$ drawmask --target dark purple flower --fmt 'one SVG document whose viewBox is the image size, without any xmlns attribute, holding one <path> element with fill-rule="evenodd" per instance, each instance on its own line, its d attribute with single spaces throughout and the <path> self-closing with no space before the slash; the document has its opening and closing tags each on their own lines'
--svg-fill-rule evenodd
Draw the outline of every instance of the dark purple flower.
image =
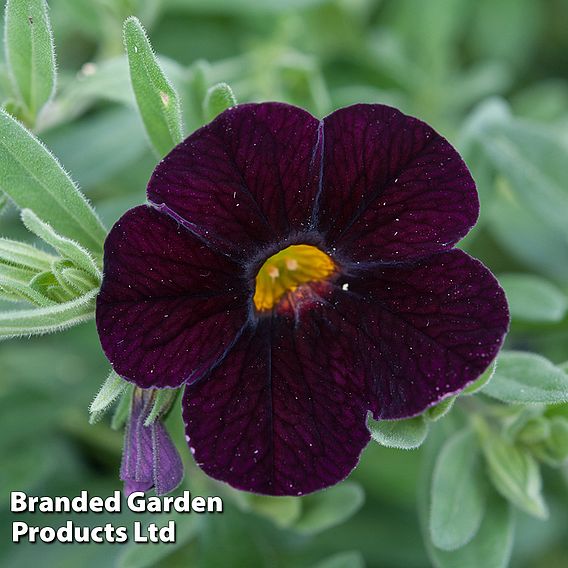
<svg viewBox="0 0 568 568">
<path fill-rule="evenodd" d="M 149 204 L 128 211 L 113 228 L 106 242 L 104 279 L 97 307 L 97 323 L 103 349 L 119 374 L 141 387 L 174 388 L 186 384 L 183 406 L 187 437 L 198 464 L 210 475 L 241 489 L 274 495 L 303 494 L 334 484 L 349 474 L 370 437 L 365 421 L 369 409 L 377 420 L 413 417 L 474 381 L 496 356 L 509 324 L 505 297 L 495 278 L 481 263 L 453 247 L 477 221 L 478 203 L 474 181 L 455 149 L 428 125 L 383 105 L 358 105 L 342 109 L 320 121 L 301 109 L 281 103 L 243 104 L 230 109 L 180 143 L 156 168 L 148 185 Z"/>
<path fill-rule="evenodd" d="M 157 495 L 163 495 L 172 491 L 180 484 L 183 477 L 183 465 L 176 449 L 159 417 L 148 426 L 144 424 L 153 406 L 154 400 L 152 391 L 147 390 L 135 389 L 133 395 L 130 416 L 125 429 L 125 437 L 121 467 L 120 476 L 124 483 L 124 491 L 127 496 L 136 491 L 146 492 L 153 487 Z"/>
</svg>

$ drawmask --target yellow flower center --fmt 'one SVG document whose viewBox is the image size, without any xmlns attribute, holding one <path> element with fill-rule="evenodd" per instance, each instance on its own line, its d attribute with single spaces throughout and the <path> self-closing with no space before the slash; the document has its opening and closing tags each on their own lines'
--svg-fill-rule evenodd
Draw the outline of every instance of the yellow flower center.
<svg viewBox="0 0 568 568">
<path fill-rule="evenodd" d="M 336 266 L 329 256 L 314 246 L 302 244 L 300 245 L 292 245 L 280 251 L 267 259 L 258 272 L 255 282 L 255 291 L 253 299 L 256 309 L 260 312 L 272 310 L 287 294 L 292 293 L 305 284 L 324 281 L 335 272 Z"/>
</svg>

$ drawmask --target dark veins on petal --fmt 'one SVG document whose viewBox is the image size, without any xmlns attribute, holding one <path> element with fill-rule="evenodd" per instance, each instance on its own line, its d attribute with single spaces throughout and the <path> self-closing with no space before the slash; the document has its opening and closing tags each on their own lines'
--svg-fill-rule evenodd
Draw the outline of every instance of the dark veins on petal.
<svg viewBox="0 0 568 568">
<path fill-rule="evenodd" d="M 450 248 L 467 233 L 476 222 L 479 208 L 475 184 L 465 164 L 454 148 L 428 125 L 393 108 L 380 105 L 354 105 L 337 111 L 324 119 L 324 142 L 322 192 L 317 213 L 318 229 L 327 235 L 328 246 L 340 248 L 343 255 L 353 260 L 394 260 L 399 261 L 420 258 L 434 252 Z"/>
<path fill-rule="evenodd" d="M 212 477 L 225 481 L 237 488 L 266 494 L 283 495 L 300 495 L 331 485 L 346 477 L 356 464 L 360 453 L 370 438 L 365 422 L 366 413 L 364 380 L 352 357 L 351 334 L 342 329 L 342 320 L 330 320 L 327 310 L 321 306 L 305 315 L 297 328 L 292 320 L 281 318 L 265 318 L 243 335 L 221 365 L 212 371 L 211 376 L 185 389 L 184 416 L 189 443 L 197 463 Z"/>
<path fill-rule="evenodd" d="M 286 238 L 292 232 L 307 230 L 319 181 L 320 164 L 319 137 L 319 121 L 302 109 L 281 103 L 242 104 L 226 111 L 209 124 L 198 130 L 172 151 L 155 169 L 148 186 L 148 199 L 184 221 L 189 228 L 223 250 L 241 258 L 247 258 L 261 246 Z"/>
<path fill-rule="evenodd" d="M 141 387 L 176 387 L 189 380 L 195 380 L 225 353 L 248 318 L 248 284 L 242 276 L 242 269 L 226 257 L 213 251 L 197 238 L 169 217 L 146 205 L 128 211 L 113 228 L 105 244 L 105 273 L 101 290 L 97 300 L 96 320 L 102 347 L 117 373 Z"/>
<path fill-rule="evenodd" d="M 405 266 L 380 267 L 361 275 L 343 278 L 340 283 L 346 283 L 349 290 L 337 295 L 334 308 L 353 324 L 349 331 L 354 348 L 358 350 L 357 361 L 365 370 L 370 390 L 369 406 L 376 418 L 399 419 L 414 416 L 447 395 L 461 390 L 483 372 L 498 353 L 509 323 L 507 302 L 503 291 L 490 271 L 479 262 L 460 250 L 455 250 L 438 254 Z"/>
</svg>

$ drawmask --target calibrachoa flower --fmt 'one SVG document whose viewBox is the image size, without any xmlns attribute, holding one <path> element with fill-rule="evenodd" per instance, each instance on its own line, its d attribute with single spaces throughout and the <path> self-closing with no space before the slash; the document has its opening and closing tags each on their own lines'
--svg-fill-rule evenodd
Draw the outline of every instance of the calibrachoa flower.
<svg viewBox="0 0 568 568">
<path fill-rule="evenodd" d="M 475 380 L 497 354 L 509 324 L 505 295 L 493 276 L 481 263 L 453 247 L 477 221 L 478 203 L 474 181 L 454 147 L 425 123 L 383 105 L 357 105 L 339 110 L 320 121 L 301 109 L 281 103 L 241 104 L 228 110 L 177 146 L 155 169 L 148 186 L 148 204 L 129 210 L 113 228 L 105 244 L 104 279 L 97 306 L 97 323 L 102 346 L 118 374 L 142 388 L 175 388 L 185 384 L 183 407 L 187 438 L 196 460 L 206 473 L 241 489 L 276 495 L 301 495 L 333 484 L 349 475 L 370 437 L 365 421 L 369 410 L 376 419 L 410 418 Z"/>
<path fill-rule="evenodd" d="M 153 406 L 155 391 L 135 389 L 133 394 L 130 414 L 125 431 L 125 439 L 120 473 L 120 477 L 124 482 L 124 491 L 127 496 L 136 491 L 147 491 L 153 487 L 157 495 L 162 495 L 173 491 L 180 483 L 183 477 L 183 463 L 159 416 L 150 425 L 146 426 L 145 422 Z"/>
</svg>

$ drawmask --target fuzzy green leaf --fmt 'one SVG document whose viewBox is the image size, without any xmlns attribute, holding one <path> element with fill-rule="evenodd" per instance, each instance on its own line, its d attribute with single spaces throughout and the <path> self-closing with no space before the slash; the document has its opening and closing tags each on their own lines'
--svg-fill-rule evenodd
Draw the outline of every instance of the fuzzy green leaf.
<svg viewBox="0 0 568 568">
<path fill-rule="evenodd" d="M 173 86 L 167 78 L 161 68 L 153 51 L 145 31 L 138 19 L 130 16 L 124 23 L 123 35 L 129 64 L 131 82 L 138 108 L 149 138 L 159 156 L 164 156 L 176 145 L 181 142 L 183 135 L 183 130 L 180 105 L 178 95 Z"/>
<path fill-rule="evenodd" d="M 56 69 L 54 43 L 48 13 L 48 7 L 45 0 L 8 0 L 6 4 L 5 17 L 5 51 L 8 67 L 17 95 L 25 107 L 32 125 L 41 108 L 54 96 L 56 82 Z"/>
<path fill-rule="evenodd" d="M 166 416 L 172 407 L 178 395 L 179 391 L 175 389 L 161 389 L 156 392 L 154 403 L 151 410 L 145 420 L 144 425 L 149 426 L 159 417 L 164 418 L 162 417 Z"/>
<path fill-rule="evenodd" d="M 91 423 L 94 421 L 93 416 L 100 418 L 124 391 L 129 384 L 113 371 L 111 371 L 109 375 L 102 385 L 100 389 L 89 407 L 89 411 L 91 415 Z"/>
<path fill-rule="evenodd" d="M 382 420 L 376 421 L 369 417 L 367 423 L 373 439 L 383 446 L 400 449 L 413 449 L 417 448 L 423 443 L 427 436 L 429 428 L 428 424 L 422 415 L 416 417 L 404 420 Z"/>
<path fill-rule="evenodd" d="M 60 253 L 65 258 L 72 261 L 76 266 L 100 281 L 101 274 L 95 262 L 87 250 L 86 250 L 77 243 L 56 233 L 51 226 L 43 221 L 29 209 L 23 209 L 21 217 L 23 222 L 27 229 L 32 232 Z"/>
<path fill-rule="evenodd" d="M 474 537 L 480 527 L 485 509 L 485 496 L 483 482 L 479 468 L 479 453 L 474 434 L 471 430 L 462 430 L 447 440 L 438 457 L 433 471 L 430 517 L 430 532 L 433 544 L 437 547 L 446 550 L 452 550 L 462 547 Z"/>
<path fill-rule="evenodd" d="M 542 356 L 527 352 L 503 351 L 499 357 L 496 371 L 492 381 L 484 388 L 483 393 L 504 402 L 515 404 L 555 404 L 568 401 L 568 375 Z"/>
<path fill-rule="evenodd" d="M 6 281 L 10 281 L 26 285 L 30 283 L 30 282 L 38 272 L 28 268 L 6 264 L 0 262 L 0 279 Z"/>
<path fill-rule="evenodd" d="M 130 414 L 131 403 L 134 385 L 127 383 L 126 390 L 124 390 L 117 405 L 111 420 L 111 428 L 114 430 L 119 430 L 124 425 Z"/>
<path fill-rule="evenodd" d="M 210 121 L 225 110 L 237 104 L 236 98 L 230 86 L 226 83 L 218 83 L 208 89 L 203 104 L 203 110 L 206 121 Z"/>
<path fill-rule="evenodd" d="M 452 408 L 454 404 L 457 397 L 455 396 L 451 396 L 446 398 L 436 405 L 429 408 L 425 411 L 423 415 L 426 421 L 435 422 L 439 420 L 448 414 Z"/>
<path fill-rule="evenodd" d="M 75 292 L 60 284 L 56 277 L 51 271 L 46 271 L 36 275 L 30 283 L 30 288 L 34 290 L 42 296 L 50 300 L 58 304 L 68 302 L 76 297 Z"/>
<path fill-rule="evenodd" d="M 25 243 L 3 238 L 0 238 L 0 263 L 4 263 L 30 269 L 36 271 L 41 271 L 48 270 L 56 257 Z"/>
<path fill-rule="evenodd" d="M 471 395 L 476 393 L 480 391 L 485 388 L 487 384 L 491 381 L 495 373 L 497 362 L 495 359 L 490 365 L 478 378 L 467 387 L 463 390 L 461 394 L 466 395 Z"/>
<path fill-rule="evenodd" d="M 94 290 L 81 297 L 68 302 L 47 307 L 35 309 L 17 310 L 0 313 L 0 340 L 17 337 L 42 334 L 60 331 L 93 318 L 95 309 L 95 299 L 98 291 Z"/>
<path fill-rule="evenodd" d="M 29 208 L 45 222 L 50 224 L 58 233 L 76 241 L 95 254 L 102 254 L 102 244 L 106 236 L 106 230 L 85 198 L 52 154 L 46 149 L 44 145 L 20 124 L 0 109 L 0 189 L 10 196 L 20 209 Z"/>
<path fill-rule="evenodd" d="M 82 270 L 76 268 L 74 264 L 70 261 L 65 259 L 60 259 L 52 263 L 51 270 L 61 286 L 70 291 L 74 296 L 81 295 L 89 291 L 99 287 L 100 279 L 96 279 Z"/>
<path fill-rule="evenodd" d="M 5 294 L 9 297 L 18 298 L 20 299 L 41 307 L 52 306 L 55 302 L 47 296 L 38 291 L 32 286 L 11 280 L 3 279 L 0 276 L 0 296 Z M 0 340 L 2 337 L 2 332 L 0 328 Z M 0 323 L 1 321 L 2 314 L 0 314 Z"/>
</svg>

